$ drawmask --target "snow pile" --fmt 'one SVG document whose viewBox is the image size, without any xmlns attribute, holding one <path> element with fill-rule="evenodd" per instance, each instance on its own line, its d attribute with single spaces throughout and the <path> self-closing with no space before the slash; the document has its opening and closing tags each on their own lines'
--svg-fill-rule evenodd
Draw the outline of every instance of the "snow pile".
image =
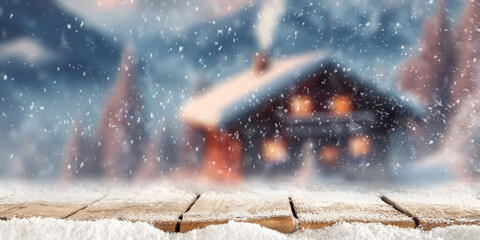
<svg viewBox="0 0 480 240">
<path fill-rule="evenodd" d="M 52 186 L 40 184 L 12 183 L 0 185 L 0 199 L 3 204 L 34 203 L 65 204 L 69 203 L 82 204 L 88 204 L 105 196 L 107 192 L 107 188 L 99 186 L 87 185 L 82 185 L 79 187 L 70 187 Z"/>
<path fill-rule="evenodd" d="M 299 231 L 293 234 L 283 234 L 256 224 L 233 222 L 226 224 L 209 226 L 203 229 L 194 230 L 187 233 L 166 233 L 145 223 L 137 222 L 136 223 L 113 220 L 85 221 L 72 221 L 52 219 L 32 218 L 28 219 L 16 219 L 0 222 L 0 239 L 120 239 L 166 239 L 183 240 L 208 239 L 212 240 L 219 239 L 260 239 L 264 240 L 299 239 L 413 239 L 466 239 L 478 239 L 480 235 L 480 226 L 453 226 L 445 228 L 439 228 L 428 231 L 416 229 L 406 229 L 378 224 L 347 223 L 339 224 L 324 229 Z"/>
<path fill-rule="evenodd" d="M 49 218 L 30 218 L 28 219 L 14 219 L 7 221 L 0 222 L 0 239 L 8 240 L 9 239 L 66 239 L 152 239 L 168 239 L 168 234 L 162 231 L 157 229 L 146 223 L 139 222 L 133 223 L 114 220 L 84 221 L 72 221 L 60 220 Z"/>
<path fill-rule="evenodd" d="M 26 183 L 21 183 L 13 182 L 8 184 L 0 184 L 0 199 L 4 203 L 29 203 L 33 202 L 62 203 L 89 203 L 99 199 L 104 198 L 104 202 L 115 203 L 132 203 L 130 202 L 141 203 L 166 202 L 184 199 L 191 202 L 197 195 L 191 191 L 179 189 L 173 186 L 169 187 L 164 186 L 152 185 L 141 186 L 125 185 L 105 186 L 100 183 L 93 183 L 87 184 L 81 183 L 75 186 L 66 185 L 62 186 Z"/>
<path fill-rule="evenodd" d="M 197 195 L 191 192 L 171 187 L 148 185 L 150 186 L 118 186 L 110 190 L 104 200 L 104 202 L 113 203 L 148 203 L 163 202 L 180 201 L 185 200 L 190 202 L 194 200 Z"/>
<path fill-rule="evenodd" d="M 193 240 L 197 239 L 222 240 L 227 239 L 231 240 L 242 239 L 255 239 L 270 240 L 268 239 L 277 240 L 288 239 L 288 235 L 283 234 L 274 230 L 269 229 L 256 224 L 240 222 L 236 222 L 230 221 L 229 223 L 221 225 L 211 225 L 203 229 L 198 229 L 182 234 L 177 233 L 171 235 L 171 239 L 181 240 L 186 239 Z"/>
<path fill-rule="evenodd" d="M 437 228 L 430 231 L 425 231 L 418 229 L 407 229 L 394 226 L 388 226 L 376 223 L 365 224 L 359 223 L 344 223 L 325 228 L 326 229 L 301 231 L 292 235 L 293 239 L 330 239 L 334 240 L 347 239 L 406 239 L 410 240 L 449 239 L 455 240 L 462 239 L 468 240 L 471 239 L 478 239 L 480 236 L 480 226 L 453 226 L 445 228 Z"/>
</svg>

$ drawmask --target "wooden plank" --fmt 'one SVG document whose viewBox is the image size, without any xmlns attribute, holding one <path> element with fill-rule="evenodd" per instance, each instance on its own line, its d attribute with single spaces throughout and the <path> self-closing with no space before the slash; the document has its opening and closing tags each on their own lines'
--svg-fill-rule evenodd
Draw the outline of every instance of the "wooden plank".
<svg viewBox="0 0 480 240">
<path fill-rule="evenodd" d="M 2 218 L 2 214 L 1 213 L 5 211 L 9 210 L 13 208 L 18 207 L 18 205 L 15 205 L 13 206 L 9 204 L 1 204 L 0 207 L 0 218 L 3 219 L 7 219 L 5 218 L 6 217 Z"/>
<path fill-rule="evenodd" d="M 417 219 L 420 228 L 428 230 L 438 227 L 444 227 L 452 225 L 480 225 L 480 202 L 473 193 L 459 189 L 443 189 L 441 190 L 409 191 L 390 193 L 386 193 L 385 197 L 395 203 L 402 209 Z"/>
<path fill-rule="evenodd" d="M 194 229 L 203 228 L 210 225 L 222 224 L 227 223 L 232 220 L 242 222 L 256 223 L 267 228 L 273 229 L 283 233 L 291 233 L 295 231 L 295 219 L 291 210 L 288 195 L 284 194 L 264 194 L 241 191 L 239 192 L 211 192 L 203 193 L 187 213 L 185 213 L 180 224 L 180 232 L 187 232 Z"/>
<path fill-rule="evenodd" d="M 1 185 L 0 186 L 0 213 L 4 211 L 8 210 L 12 208 L 12 206 L 5 205 L 5 200 L 13 195 L 12 193 L 11 186 L 8 187 L 3 184 Z M 6 218 L 1 218 L 1 216 L 0 215 L 0 220 L 6 220 Z"/>
<path fill-rule="evenodd" d="M 5 211 L 9 210 L 14 207 L 7 205 L 3 204 L 4 200 L 5 200 L 9 197 L 8 196 L 6 197 L 2 197 L 0 200 L 0 220 L 9 220 L 5 217 L 4 216 L 3 218 L 1 213 Z"/>
<path fill-rule="evenodd" d="M 197 194 L 172 189 L 160 188 L 140 189 L 127 188 L 123 189 L 117 189 L 110 191 L 105 198 L 78 212 L 67 218 L 69 219 L 82 220 L 115 219 L 120 220 L 136 222 L 146 222 L 164 231 L 175 232 L 176 225 L 180 216 L 186 211 L 197 198 Z"/>
<path fill-rule="evenodd" d="M 18 218 L 41 217 L 46 217 L 57 218 L 61 219 L 66 217 L 71 214 L 89 204 L 79 204 L 69 203 L 63 204 L 47 203 L 38 202 L 40 203 L 36 203 L 18 204 L 9 206 L 9 209 L 4 211 L 0 214 L 0 218 L 5 219 Z"/>
<path fill-rule="evenodd" d="M 2 201 L 0 207 L 0 219 L 7 220 L 13 218 L 45 217 L 60 218 L 64 218 L 85 207 L 97 200 L 101 198 L 104 194 L 98 192 L 84 191 L 77 189 L 69 191 L 61 190 L 38 190 L 30 189 L 26 192 L 18 192 Z"/>
<path fill-rule="evenodd" d="M 299 191 L 292 196 L 292 202 L 299 220 L 299 229 L 317 229 L 333 225 L 337 223 L 344 222 L 379 223 L 387 225 L 392 225 L 405 228 L 414 228 L 415 226 L 413 219 L 399 212 L 392 207 L 381 200 L 379 196 L 373 193 L 366 193 L 346 191 L 310 191 Z"/>
</svg>

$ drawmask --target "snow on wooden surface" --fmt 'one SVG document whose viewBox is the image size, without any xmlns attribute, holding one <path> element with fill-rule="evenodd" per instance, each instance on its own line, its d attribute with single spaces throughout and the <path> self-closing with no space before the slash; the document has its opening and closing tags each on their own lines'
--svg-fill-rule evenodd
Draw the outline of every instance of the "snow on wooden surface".
<svg viewBox="0 0 480 240">
<path fill-rule="evenodd" d="M 191 192 L 183 191 L 170 188 L 165 188 L 161 187 L 155 188 L 150 187 L 145 189 L 137 188 L 119 188 L 110 190 L 106 197 L 68 217 L 68 219 L 83 220 L 115 219 L 122 220 L 126 220 L 135 222 L 139 221 L 149 223 L 156 227 L 165 231 L 174 232 L 178 219 L 196 199 L 197 195 Z"/>
<path fill-rule="evenodd" d="M 4 211 L 13 208 L 9 205 L 3 204 L 5 201 L 11 194 L 9 193 L 0 192 L 0 212 L 1 214 Z M 0 213 L 0 219 L 6 219 L 1 217 L 2 216 L 1 215 Z"/>
<path fill-rule="evenodd" d="M 45 188 L 45 186 L 35 185 L 14 185 L 17 187 L 4 187 L 0 192 L 4 193 L 8 193 L 8 196 L 0 201 L 0 219 L 22 218 L 33 217 L 46 217 L 65 218 L 79 210 L 100 199 L 106 194 L 106 189 L 97 188 L 93 189 L 88 187 L 78 188 Z"/>
<path fill-rule="evenodd" d="M 98 187 L 40 187 L 36 185 L 0 185 L 0 219 L 7 220 L 16 218 L 47 217 L 60 219 L 97 221 L 102 219 L 121 220 L 133 222 L 143 222 L 168 232 L 180 231 L 185 232 L 234 221 L 256 223 L 264 227 L 285 233 L 290 233 L 300 229 L 315 228 L 324 228 L 338 223 L 347 222 L 379 223 L 390 226 L 415 227 L 415 219 L 424 230 L 451 225 L 460 225 L 469 224 L 480 225 L 480 191 L 475 186 L 463 187 L 456 186 L 438 189 L 394 189 L 386 191 L 371 192 L 365 189 L 309 186 L 282 186 L 268 187 L 256 185 L 250 185 L 234 189 L 183 188 L 178 186 L 163 184 L 156 186 Z M 380 192 L 388 199 L 389 204 L 382 201 Z"/>
<path fill-rule="evenodd" d="M 0 196 L 8 196 L 0 201 L 2 204 L 17 203 L 36 203 L 40 202 L 64 204 L 73 202 L 80 203 L 88 203 L 93 199 L 101 197 L 107 193 L 108 189 L 104 187 L 100 187 L 91 185 L 82 185 L 77 187 L 37 184 L 11 184 L 5 185 L 0 185 Z"/>
<path fill-rule="evenodd" d="M 203 228 L 210 225 L 227 223 L 231 220 L 245 222 L 257 223 L 268 228 L 277 230 L 278 232 L 290 233 L 295 230 L 295 220 L 290 205 L 288 195 L 278 192 L 273 192 L 269 191 L 265 193 L 248 191 L 228 191 L 224 192 L 204 192 L 187 213 L 184 214 L 180 227 L 180 232 L 186 232 L 194 229 Z"/>
<path fill-rule="evenodd" d="M 420 227 L 427 230 L 437 227 L 443 227 L 451 225 L 480 224 L 480 200 L 473 190 L 455 186 L 441 189 L 417 190 L 392 191 L 384 194 L 385 196 L 414 217 L 418 219 Z"/>
<path fill-rule="evenodd" d="M 315 192 L 308 191 L 304 192 L 299 192 L 292 196 L 293 205 L 299 220 L 299 226 L 301 230 L 306 228 L 315 229 L 333 225 L 340 222 L 350 222 L 379 223 L 408 228 L 415 228 L 415 222 L 409 217 L 399 212 L 392 207 L 381 200 L 379 195 L 374 193 L 365 193 L 349 191 L 327 191 Z"/>
</svg>

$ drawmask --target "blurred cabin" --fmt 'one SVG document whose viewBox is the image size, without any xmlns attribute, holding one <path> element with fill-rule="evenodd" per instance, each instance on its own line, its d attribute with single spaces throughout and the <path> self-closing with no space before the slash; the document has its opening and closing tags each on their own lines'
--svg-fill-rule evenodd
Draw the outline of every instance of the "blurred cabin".
<svg viewBox="0 0 480 240">
<path fill-rule="evenodd" d="M 414 125 L 424 114 L 423 107 L 393 88 L 383 88 L 373 79 L 362 78 L 351 66 L 344 66 L 327 53 L 316 52 L 283 59 L 273 60 L 263 53 L 256 53 L 251 68 L 218 84 L 202 94 L 193 97 L 181 110 L 181 117 L 189 127 L 202 134 L 205 141 L 200 153 L 203 160 L 202 173 L 216 181 L 238 181 L 244 176 L 264 173 L 271 174 L 294 174 L 302 164 L 305 144 L 312 143 L 317 169 L 322 172 L 340 174 L 353 179 L 390 175 L 391 153 L 395 147 L 405 147 L 408 143 L 408 124 Z M 399 142 L 392 140 L 394 135 L 401 136 Z M 404 153 L 405 160 L 409 155 Z"/>
</svg>

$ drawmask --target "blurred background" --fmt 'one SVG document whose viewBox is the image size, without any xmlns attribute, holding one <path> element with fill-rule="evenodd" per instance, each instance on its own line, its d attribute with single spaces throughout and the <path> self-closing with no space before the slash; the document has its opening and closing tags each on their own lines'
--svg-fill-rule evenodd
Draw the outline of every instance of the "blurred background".
<svg viewBox="0 0 480 240">
<path fill-rule="evenodd" d="M 0 3 L 0 178 L 71 182 L 82 179 L 98 179 L 106 181 L 139 182 L 164 179 L 234 183 L 256 178 L 269 182 L 288 181 L 359 181 L 369 183 L 386 182 L 396 184 L 475 180 L 479 177 L 480 111 L 478 88 L 480 61 L 480 2 L 472 0 L 404 0 L 350 0 L 344 1 L 258 0 L 248 1 L 188 0 L 45 0 L 41 1 L 5 0 Z"/>
</svg>

